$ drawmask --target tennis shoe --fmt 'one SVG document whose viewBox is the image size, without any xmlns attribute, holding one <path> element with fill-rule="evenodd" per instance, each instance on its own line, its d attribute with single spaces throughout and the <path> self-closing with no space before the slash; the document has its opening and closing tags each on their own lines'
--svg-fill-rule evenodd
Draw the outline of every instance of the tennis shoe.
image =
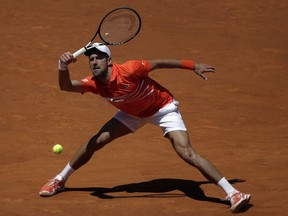
<svg viewBox="0 0 288 216">
<path fill-rule="evenodd" d="M 50 179 L 40 190 L 39 195 L 45 197 L 49 197 L 55 195 L 55 194 L 60 192 L 64 190 L 65 190 L 65 182 L 63 178 L 62 179 L 58 179 L 54 178 L 52 179 Z"/>
<path fill-rule="evenodd" d="M 230 208 L 233 213 L 236 213 L 246 209 L 248 205 L 251 198 L 251 195 L 249 194 L 242 193 L 238 191 L 235 191 L 232 195 L 228 195 L 225 199 L 222 200 L 230 201 L 231 205 L 231 208 Z"/>
</svg>

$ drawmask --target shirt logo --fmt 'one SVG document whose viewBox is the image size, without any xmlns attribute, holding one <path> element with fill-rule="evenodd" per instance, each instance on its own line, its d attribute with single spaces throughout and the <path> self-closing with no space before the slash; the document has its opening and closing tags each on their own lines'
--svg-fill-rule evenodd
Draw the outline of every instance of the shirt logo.
<svg viewBox="0 0 288 216">
<path fill-rule="evenodd" d="M 89 79 L 85 78 L 81 80 L 84 82 L 88 82 L 88 80 Z"/>
</svg>

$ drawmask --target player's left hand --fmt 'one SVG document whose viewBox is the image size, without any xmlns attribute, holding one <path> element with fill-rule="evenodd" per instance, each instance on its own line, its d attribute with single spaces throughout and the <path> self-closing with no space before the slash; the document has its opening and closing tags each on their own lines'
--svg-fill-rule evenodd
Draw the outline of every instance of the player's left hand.
<svg viewBox="0 0 288 216">
<path fill-rule="evenodd" d="M 211 73 L 209 72 L 215 73 L 215 68 L 212 66 L 205 64 L 201 64 L 201 63 L 199 64 L 195 64 L 195 67 L 194 72 L 198 75 L 205 80 L 209 79 L 203 74 L 206 73 Z"/>
</svg>

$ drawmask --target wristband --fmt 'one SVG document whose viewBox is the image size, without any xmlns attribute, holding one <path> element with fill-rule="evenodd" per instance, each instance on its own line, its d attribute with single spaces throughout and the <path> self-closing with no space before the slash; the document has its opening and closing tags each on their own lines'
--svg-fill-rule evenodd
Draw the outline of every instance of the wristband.
<svg viewBox="0 0 288 216">
<path fill-rule="evenodd" d="M 68 70 L 68 68 L 67 64 L 64 63 L 59 60 L 59 63 L 58 68 L 60 71 L 64 71 Z"/>
<path fill-rule="evenodd" d="M 195 70 L 195 65 L 193 61 L 191 60 L 181 60 L 180 68 L 186 69 Z"/>
</svg>

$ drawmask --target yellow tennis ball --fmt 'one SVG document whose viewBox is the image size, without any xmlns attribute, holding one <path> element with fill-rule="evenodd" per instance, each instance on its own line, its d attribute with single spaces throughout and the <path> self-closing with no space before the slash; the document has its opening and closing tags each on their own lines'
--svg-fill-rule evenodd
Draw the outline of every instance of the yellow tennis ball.
<svg viewBox="0 0 288 216">
<path fill-rule="evenodd" d="M 58 144 L 55 144 L 53 147 L 53 152 L 57 154 L 60 154 L 63 150 L 63 149 L 62 145 Z"/>
</svg>

